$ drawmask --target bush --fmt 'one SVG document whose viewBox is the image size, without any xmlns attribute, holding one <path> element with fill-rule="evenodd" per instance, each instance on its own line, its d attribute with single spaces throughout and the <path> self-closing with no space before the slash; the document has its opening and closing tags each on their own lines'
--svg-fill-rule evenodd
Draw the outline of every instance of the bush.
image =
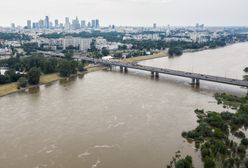
<svg viewBox="0 0 248 168">
<path fill-rule="evenodd" d="M 183 54 L 183 49 L 180 47 L 173 47 L 169 48 L 169 51 L 168 52 L 170 56 L 179 56 Z"/>
<path fill-rule="evenodd" d="M 21 88 L 25 88 L 27 86 L 28 82 L 28 81 L 25 77 L 21 77 L 20 79 L 19 77 L 18 84 L 18 88 L 21 87 Z"/>
<path fill-rule="evenodd" d="M 241 141 L 241 144 L 247 146 L 248 146 L 248 139 L 247 138 L 243 138 Z"/>
<path fill-rule="evenodd" d="M 192 159 L 192 157 L 190 156 L 186 156 L 185 159 L 181 159 L 175 162 L 175 168 L 193 168 Z"/>
<path fill-rule="evenodd" d="M 216 167 L 215 163 L 212 158 L 208 157 L 207 156 L 204 160 L 204 168 L 215 168 Z"/>
<path fill-rule="evenodd" d="M 39 84 L 40 78 L 40 70 L 38 68 L 34 67 L 35 68 L 31 68 L 28 73 L 28 83 L 32 85 L 36 85 Z"/>
</svg>

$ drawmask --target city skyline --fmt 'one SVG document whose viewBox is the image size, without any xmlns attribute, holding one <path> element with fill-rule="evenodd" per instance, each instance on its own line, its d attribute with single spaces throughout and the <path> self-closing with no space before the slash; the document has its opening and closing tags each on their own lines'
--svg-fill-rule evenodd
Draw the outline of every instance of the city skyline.
<svg viewBox="0 0 248 168">
<path fill-rule="evenodd" d="M 44 16 L 49 16 L 51 20 L 57 19 L 61 22 L 64 22 L 65 17 L 75 18 L 77 16 L 83 20 L 92 20 L 92 18 L 99 18 L 101 21 L 101 25 L 107 26 L 112 24 L 126 26 L 150 26 L 154 23 L 165 26 L 169 24 L 176 26 L 185 26 L 194 25 L 198 22 L 210 26 L 248 26 L 248 23 L 244 16 L 248 16 L 248 12 L 245 8 L 248 4 L 248 2 L 244 0 L 221 0 L 217 1 L 211 0 L 183 0 L 137 0 L 91 0 L 83 0 L 85 1 L 73 0 L 69 1 L 65 0 L 60 1 L 59 4 L 54 0 L 45 0 L 36 2 L 29 0 L 24 0 L 20 2 L 16 0 L 3 1 L 2 4 L 3 8 L 0 12 L 1 15 L 0 26 L 10 26 L 11 23 L 18 25 L 24 26 L 27 20 L 37 20 Z"/>
</svg>

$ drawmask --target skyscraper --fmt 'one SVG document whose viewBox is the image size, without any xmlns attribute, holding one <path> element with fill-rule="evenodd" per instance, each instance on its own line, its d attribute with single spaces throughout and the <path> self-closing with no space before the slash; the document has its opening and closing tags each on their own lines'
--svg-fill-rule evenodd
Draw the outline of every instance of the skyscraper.
<svg viewBox="0 0 248 168">
<path fill-rule="evenodd" d="M 99 19 L 96 19 L 96 28 L 100 28 L 100 26 Z"/>
<path fill-rule="evenodd" d="M 14 29 L 15 29 L 15 23 L 11 23 L 11 28 Z"/>
<path fill-rule="evenodd" d="M 27 20 L 27 29 L 31 29 L 32 28 L 31 24 L 31 20 Z"/>
<path fill-rule="evenodd" d="M 44 27 L 44 20 L 39 20 L 39 28 L 43 29 Z"/>
<path fill-rule="evenodd" d="M 153 29 L 156 29 L 157 28 L 157 24 L 155 22 L 153 25 Z"/>
<path fill-rule="evenodd" d="M 56 18 L 55 23 L 55 28 L 58 28 L 59 26 L 59 22 Z"/>
<path fill-rule="evenodd" d="M 81 22 L 81 28 L 85 28 L 86 26 L 86 22 L 87 21 L 83 20 Z"/>
<path fill-rule="evenodd" d="M 89 21 L 87 24 L 88 29 L 89 28 L 91 27 L 91 23 Z"/>
<path fill-rule="evenodd" d="M 80 29 L 80 25 L 78 17 L 76 17 L 76 19 L 72 21 L 72 28 L 75 29 Z"/>
<path fill-rule="evenodd" d="M 65 26 L 64 24 L 65 29 L 68 29 L 66 30 L 70 29 L 70 22 L 69 17 L 66 17 L 65 20 Z"/>
<path fill-rule="evenodd" d="M 45 18 L 45 28 L 49 29 L 50 25 L 49 18 L 47 15 Z"/>
<path fill-rule="evenodd" d="M 91 22 L 91 26 L 92 28 L 96 28 L 96 20 L 92 20 Z"/>
</svg>

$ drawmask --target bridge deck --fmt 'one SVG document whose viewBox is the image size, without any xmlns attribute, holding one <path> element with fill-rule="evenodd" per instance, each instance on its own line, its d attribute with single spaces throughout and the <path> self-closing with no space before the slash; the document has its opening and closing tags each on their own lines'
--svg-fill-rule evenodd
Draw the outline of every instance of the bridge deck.
<svg viewBox="0 0 248 168">
<path fill-rule="evenodd" d="M 214 82 L 219 83 L 227 84 L 232 85 L 244 87 L 248 87 L 248 82 L 246 81 L 241 80 L 237 79 L 228 78 L 215 76 L 188 72 L 175 70 L 169 69 L 165 69 L 153 67 L 145 66 L 140 65 L 131 63 L 123 63 L 115 61 L 110 61 L 99 59 L 95 59 L 87 57 L 79 57 L 75 59 L 78 59 L 91 62 L 93 63 L 100 64 L 107 66 L 117 66 L 129 68 L 134 69 L 147 71 L 157 73 L 165 74 L 170 75 L 183 77 L 188 78 L 201 80 Z"/>
</svg>

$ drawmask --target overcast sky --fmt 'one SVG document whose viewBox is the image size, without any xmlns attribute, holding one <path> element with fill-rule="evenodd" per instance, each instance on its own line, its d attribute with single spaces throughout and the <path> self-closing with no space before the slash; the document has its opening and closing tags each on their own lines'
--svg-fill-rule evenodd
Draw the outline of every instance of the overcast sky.
<svg viewBox="0 0 248 168">
<path fill-rule="evenodd" d="M 107 25 L 111 24 L 120 25 L 147 26 L 157 23 L 159 25 L 169 25 L 176 26 L 185 25 L 183 26 L 194 25 L 198 22 L 210 26 L 248 26 L 248 0 L 1 0 L 0 19 L 0 25 L 7 26 L 14 22 L 20 25 L 25 25 L 27 19 L 31 19 L 33 21 L 43 18 L 47 14 L 53 21 L 56 17 L 62 22 L 66 16 L 75 18 L 77 16 L 81 19 L 87 20 L 95 18 L 99 18 L 102 25 Z"/>
</svg>

